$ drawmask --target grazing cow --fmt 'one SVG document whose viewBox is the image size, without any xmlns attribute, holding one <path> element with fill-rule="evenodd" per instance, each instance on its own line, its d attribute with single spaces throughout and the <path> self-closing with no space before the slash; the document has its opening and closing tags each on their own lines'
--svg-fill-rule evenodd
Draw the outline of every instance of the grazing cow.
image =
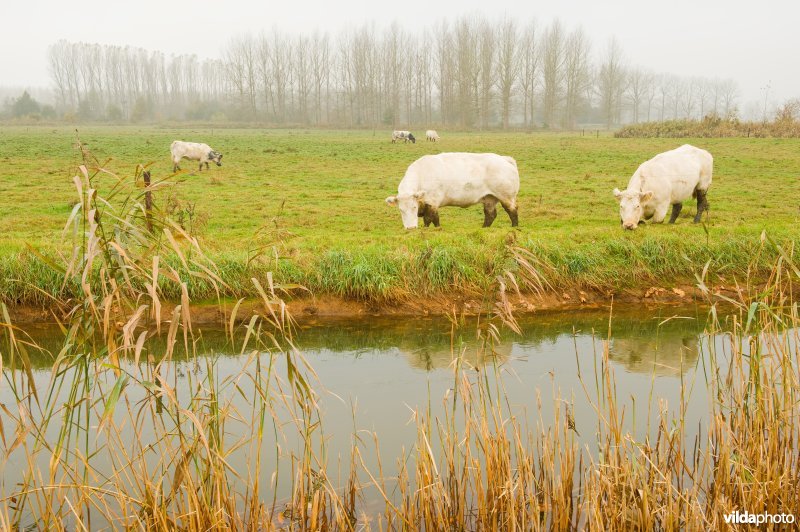
<svg viewBox="0 0 800 532">
<path fill-rule="evenodd" d="M 479 154 L 467 153 L 443 153 L 436 155 L 425 155 L 410 165 L 398 187 L 398 195 L 385 198 L 387 204 L 399 207 L 404 227 L 408 229 L 417 228 L 419 216 L 423 217 L 426 226 L 432 223 L 439 228 L 439 208 L 447 206 L 469 207 L 481 202 L 484 206 L 484 227 L 491 226 L 497 214 L 496 207 L 498 201 L 510 217 L 512 226 L 518 226 L 518 216 L 516 199 L 520 185 L 516 162 L 513 158 L 490 153 Z"/>
<path fill-rule="evenodd" d="M 217 166 L 221 166 L 221 162 L 222 154 L 210 148 L 207 144 L 181 141 L 176 140 L 171 145 L 171 152 L 173 164 L 173 172 L 180 170 L 179 163 L 182 158 L 199 161 L 199 171 L 201 171 L 204 163 L 207 169 L 209 168 L 209 161 L 215 162 Z"/>
<path fill-rule="evenodd" d="M 438 134 L 435 130 L 427 130 L 426 133 L 426 140 L 429 141 L 436 142 L 440 140 L 440 138 Z"/>
<path fill-rule="evenodd" d="M 626 190 L 622 191 L 615 188 L 613 192 L 620 205 L 620 220 L 624 229 L 633 230 L 646 219 L 651 219 L 656 223 L 661 223 L 665 218 L 670 205 L 672 205 L 672 212 L 669 223 L 674 223 L 682 209 L 682 203 L 692 197 L 697 198 L 697 212 L 694 218 L 695 223 L 699 222 L 703 212 L 708 210 L 707 192 L 712 180 L 713 158 L 709 152 L 687 144 L 673 150 L 662 153 L 641 164 L 631 178 Z"/>
<path fill-rule="evenodd" d="M 392 134 L 392 144 L 399 140 L 403 140 L 405 142 L 411 141 L 414 144 L 416 140 L 414 136 L 411 132 L 402 130 L 395 130 Z"/>
</svg>

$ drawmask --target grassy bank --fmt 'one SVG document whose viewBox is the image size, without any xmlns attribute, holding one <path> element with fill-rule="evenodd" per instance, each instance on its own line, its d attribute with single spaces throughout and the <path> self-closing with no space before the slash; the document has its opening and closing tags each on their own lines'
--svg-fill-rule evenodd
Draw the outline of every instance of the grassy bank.
<svg viewBox="0 0 800 532">
<path fill-rule="evenodd" d="M 444 133 L 442 143 L 390 144 L 387 132 L 109 128 L 82 129 L 80 138 L 105 170 L 92 181 L 103 195 L 122 182 L 133 189 L 136 164 L 148 164 L 155 182 L 170 176 L 169 143 L 176 138 L 205 141 L 224 154 L 223 167 L 197 173 L 192 163 L 154 194 L 156 208 L 180 225 L 203 246 L 225 284 L 219 287 L 224 296 L 255 296 L 250 278 L 264 279 L 270 270 L 278 283 L 303 285 L 316 293 L 373 301 L 397 301 L 418 296 L 435 297 L 454 292 L 480 294 L 497 274 L 514 265 L 505 251 L 509 241 L 533 253 L 552 289 L 576 288 L 606 291 L 688 282 L 708 263 L 714 282 L 728 283 L 752 266 L 765 272 L 774 255 L 752 262 L 763 230 L 788 249 L 800 235 L 797 199 L 800 195 L 800 139 L 684 139 L 710 150 L 715 157 L 714 183 L 710 191 L 711 214 L 704 225 L 690 224 L 694 208 L 688 204 L 676 226 L 650 225 L 631 233 L 622 233 L 611 189 L 624 184 L 640 162 L 685 140 L 600 138 L 576 135 L 508 133 Z M 61 231 L 77 199 L 72 178 L 81 159 L 73 131 L 65 128 L 3 128 L 0 132 L 0 159 L 5 167 L 0 185 L 0 293 L 6 302 L 42 303 L 53 292 L 64 299 L 78 293 L 45 263 L 74 246 L 76 235 Z M 515 156 L 522 179 L 520 198 L 521 227 L 515 232 L 502 212 L 491 229 L 481 229 L 481 207 L 442 210 L 442 229 L 403 230 L 398 212 L 382 201 L 395 190 L 407 165 L 423 154 L 444 151 L 490 151 Z M 194 278 L 185 280 L 191 298 L 206 299 L 217 295 L 211 284 Z M 173 285 L 163 285 L 165 296 L 178 297 Z M 178 264 L 174 256 L 164 262 Z"/>
</svg>

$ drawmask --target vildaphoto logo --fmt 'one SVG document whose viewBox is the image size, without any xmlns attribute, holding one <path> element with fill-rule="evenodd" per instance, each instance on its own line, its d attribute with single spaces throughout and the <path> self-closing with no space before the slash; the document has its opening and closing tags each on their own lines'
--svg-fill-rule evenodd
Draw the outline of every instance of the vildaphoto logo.
<svg viewBox="0 0 800 532">
<path fill-rule="evenodd" d="M 791 524 L 795 523 L 795 518 L 794 514 L 784 514 L 786 513 L 775 514 L 763 513 L 757 514 L 746 511 L 737 511 L 724 515 L 725 522 L 729 524 Z"/>
</svg>

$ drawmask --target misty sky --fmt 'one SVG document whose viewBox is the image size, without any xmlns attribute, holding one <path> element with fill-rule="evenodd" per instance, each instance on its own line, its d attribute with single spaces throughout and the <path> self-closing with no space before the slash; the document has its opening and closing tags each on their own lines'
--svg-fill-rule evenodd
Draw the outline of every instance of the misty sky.
<svg viewBox="0 0 800 532">
<path fill-rule="evenodd" d="M 764 100 L 764 87 L 770 83 L 769 99 L 776 103 L 793 96 L 800 96 L 800 0 L 675 0 L 659 2 L 644 0 L 552 0 L 548 2 L 496 0 L 333 0 L 318 3 L 300 0 L 265 1 L 141 0 L 130 2 L 107 0 L 66 1 L 8 0 L 3 10 L 3 27 L 0 38 L 0 86 L 49 86 L 46 59 L 47 46 L 60 39 L 134 46 L 176 54 L 193 53 L 202 58 L 219 56 L 224 45 L 235 35 L 277 28 L 291 32 L 326 30 L 333 32 L 374 20 L 380 27 L 396 21 L 409 31 L 429 26 L 444 18 L 452 20 L 461 15 L 478 14 L 495 20 L 508 15 L 524 23 L 535 17 L 541 26 L 559 17 L 569 30 L 581 24 L 592 38 L 594 53 L 601 53 L 612 34 L 620 40 L 629 63 L 645 66 L 659 72 L 735 79 L 741 86 L 741 104 Z"/>
</svg>

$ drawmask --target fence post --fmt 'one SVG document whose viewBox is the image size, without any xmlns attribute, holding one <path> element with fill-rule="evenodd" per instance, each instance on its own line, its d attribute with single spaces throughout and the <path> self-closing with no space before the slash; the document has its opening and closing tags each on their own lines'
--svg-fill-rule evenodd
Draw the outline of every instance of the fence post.
<svg viewBox="0 0 800 532">
<path fill-rule="evenodd" d="M 153 228 L 151 216 L 152 204 L 152 193 L 150 189 L 151 181 L 151 173 L 147 170 L 143 170 L 143 176 L 145 188 L 145 212 L 146 224 L 148 229 L 152 234 Z"/>
</svg>

